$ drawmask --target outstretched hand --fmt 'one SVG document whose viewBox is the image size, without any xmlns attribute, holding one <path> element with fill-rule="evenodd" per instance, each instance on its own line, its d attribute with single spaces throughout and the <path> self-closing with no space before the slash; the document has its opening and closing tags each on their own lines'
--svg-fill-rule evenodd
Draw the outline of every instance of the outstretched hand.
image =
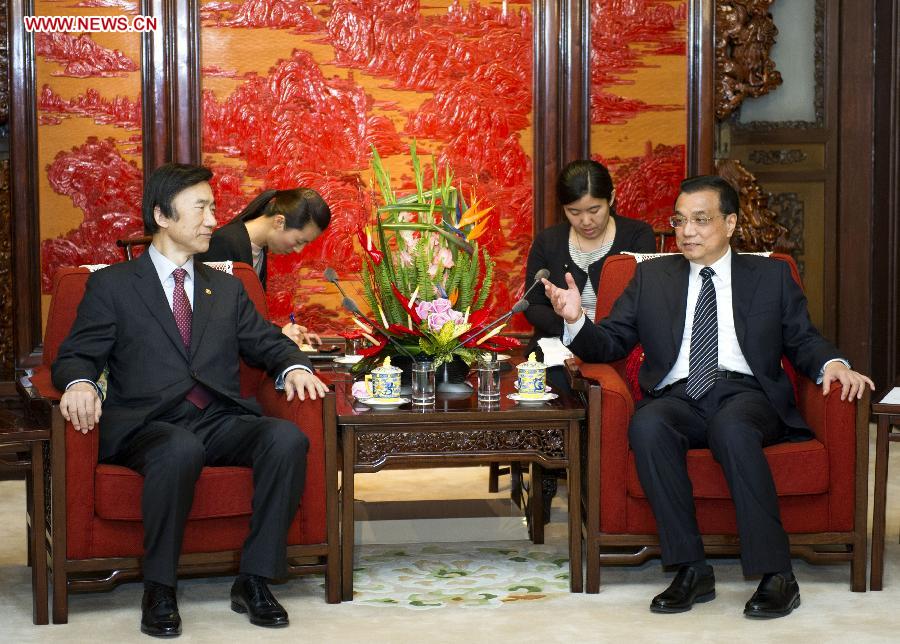
<svg viewBox="0 0 900 644">
<path fill-rule="evenodd" d="M 832 383 L 836 381 L 840 382 L 842 386 L 841 396 L 841 400 L 851 400 L 855 397 L 861 400 L 866 384 L 873 392 L 875 388 L 873 381 L 868 377 L 850 369 L 843 363 L 839 361 L 832 361 L 827 364 L 825 368 L 822 383 L 823 395 L 827 395 L 831 388 Z"/>
<path fill-rule="evenodd" d="M 545 278 L 541 280 L 545 288 L 545 292 L 551 303 L 555 312 L 559 315 L 568 323 L 573 323 L 579 320 L 583 314 L 581 302 L 581 294 L 571 274 L 567 272 L 565 276 L 567 287 L 564 289 L 556 286 Z"/>
</svg>

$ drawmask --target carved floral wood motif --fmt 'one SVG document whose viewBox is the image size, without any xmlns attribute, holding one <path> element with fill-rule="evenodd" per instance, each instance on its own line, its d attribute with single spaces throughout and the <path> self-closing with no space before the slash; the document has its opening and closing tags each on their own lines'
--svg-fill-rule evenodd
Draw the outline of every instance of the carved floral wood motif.
<svg viewBox="0 0 900 644">
<path fill-rule="evenodd" d="M 500 451 L 518 450 L 540 454 L 549 459 L 561 459 L 566 457 L 565 430 L 557 429 L 549 430 L 543 429 L 518 428 L 514 430 L 473 430 L 466 432 L 453 431 L 445 432 L 388 432 L 364 431 L 357 434 L 357 465 L 382 465 L 388 454 L 445 454 L 449 452 L 472 454 Z"/>
<path fill-rule="evenodd" d="M 3 159 L 0 163 L 0 381 L 11 381 L 14 370 L 14 361 L 13 304 L 11 222 L 9 171 L 9 159 Z M 4 20 L 0 26 L 0 137 L 8 140 L 9 96 L 9 55 L 8 44 L 9 28 L 8 21 Z M 7 0 L 0 0 L 0 15 L 7 16 Z"/>
<path fill-rule="evenodd" d="M 788 230 L 777 222 L 777 215 L 768 205 L 770 195 L 760 187 L 755 176 L 744 168 L 740 161 L 733 159 L 723 159 L 716 162 L 717 175 L 724 177 L 738 192 L 740 200 L 740 212 L 732 246 L 741 251 L 771 251 L 776 249 L 780 251 L 793 249 L 793 245 L 788 236 Z"/>
<path fill-rule="evenodd" d="M 716 117 L 720 120 L 727 118 L 739 107 L 745 98 L 762 96 L 782 84 L 782 78 L 770 56 L 778 30 L 769 11 L 770 6 L 775 0 L 716 0 L 715 37 L 716 63 L 715 93 Z"/>
</svg>

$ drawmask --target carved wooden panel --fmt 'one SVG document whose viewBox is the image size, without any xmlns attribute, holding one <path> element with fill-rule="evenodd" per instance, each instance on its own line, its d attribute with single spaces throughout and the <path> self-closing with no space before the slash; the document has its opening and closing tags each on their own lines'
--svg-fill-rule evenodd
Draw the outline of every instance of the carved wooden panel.
<svg viewBox="0 0 900 644">
<path fill-rule="evenodd" d="M 761 188 L 755 176 L 744 168 L 740 161 L 733 159 L 723 159 L 716 162 L 717 173 L 731 183 L 739 193 L 740 201 L 740 212 L 733 243 L 735 248 L 742 251 L 756 251 L 789 250 L 794 246 L 788 236 L 788 230 L 777 222 L 777 214 L 768 206 L 769 194 Z"/>
<path fill-rule="evenodd" d="M 9 159 L 3 159 L 0 163 L 0 381 L 12 380 L 14 370 L 13 300 L 11 220 L 9 174 Z M 7 19 L 0 22 L 0 140 L 0 148 L 8 149 L 9 87 L 9 50 L 8 46 L 9 26 Z M 8 0 L 0 0 L 0 15 L 7 16 Z"/>
<path fill-rule="evenodd" d="M 565 458 L 565 431 L 561 429 L 512 429 L 508 430 L 481 430 L 434 432 L 415 431 L 405 432 L 379 432 L 365 431 L 357 434 L 357 465 L 375 465 L 381 463 L 388 455 L 409 454 L 475 454 L 496 451 L 527 451 L 542 454 L 547 458 Z"/>
<path fill-rule="evenodd" d="M 0 126 L 2 126 L 2 136 L 5 140 L 8 136 L 6 128 L 9 116 L 9 34 L 9 25 L 8 20 L 3 20 L 0 24 Z M 0 15 L 7 17 L 8 0 L 0 0 Z"/>
<path fill-rule="evenodd" d="M 717 0 L 715 37 L 716 63 L 715 91 L 716 97 L 716 117 L 720 120 L 725 119 L 737 109 L 746 97 L 758 97 L 768 93 L 782 84 L 782 78 L 769 54 L 778 32 L 768 8 L 775 0 Z"/>
<path fill-rule="evenodd" d="M 9 159 L 2 159 L 0 163 L 0 381 L 9 381 L 13 379 L 15 357 L 14 350 L 13 315 L 13 284 L 11 268 L 12 264 L 11 219 L 9 173 Z"/>
</svg>

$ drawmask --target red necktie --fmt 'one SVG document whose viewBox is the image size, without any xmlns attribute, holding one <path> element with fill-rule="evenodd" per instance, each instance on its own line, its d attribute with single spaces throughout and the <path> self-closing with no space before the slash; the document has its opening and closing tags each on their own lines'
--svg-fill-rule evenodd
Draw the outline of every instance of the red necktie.
<svg viewBox="0 0 900 644">
<path fill-rule="evenodd" d="M 177 326 L 186 350 L 190 350 L 192 322 L 192 309 L 184 285 L 187 272 L 184 268 L 177 268 L 172 273 L 175 283 L 173 295 L 173 312 Z M 186 399 L 200 409 L 207 407 L 213 398 L 209 391 L 198 382 L 186 395 Z"/>
</svg>

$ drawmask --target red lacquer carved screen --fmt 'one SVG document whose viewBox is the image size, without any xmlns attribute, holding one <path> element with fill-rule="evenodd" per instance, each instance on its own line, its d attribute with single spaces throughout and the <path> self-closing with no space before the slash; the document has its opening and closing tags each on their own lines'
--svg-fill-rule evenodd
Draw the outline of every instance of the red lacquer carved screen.
<svg viewBox="0 0 900 644">
<path fill-rule="evenodd" d="M 312 187 L 321 193 L 332 209 L 332 222 L 324 235 L 298 255 L 269 256 L 268 297 L 273 318 L 282 323 L 292 311 L 316 331 L 331 335 L 346 328 L 350 318 L 339 309 L 340 296 L 321 276 L 325 266 L 335 267 L 351 293 L 359 294 L 360 251 L 355 231 L 372 221 L 371 146 L 377 147 L 398 190 L 414 189 L 407 145 L 415 138 L 420 156 L 434 154 L 440 171 L 449 164 L 467 196 L 473 192 L 496 207 L 496 232 L 481 238 L 497 261 L 491 305 L 499 310 L 511 305 L 523 283 L 525 258 L 532 238 L 532 192 L 531 137 L 533 28 L 530 2 L 462 2 L 403 0 L 250 0 L 224 3 L 212 0 L 201 3 L 202 24 L 203 150 L 205 163 L 214 169 L 219 223 L 226 222 L 264 188 Z"/>
<path fill-rule="evenodd" d="M 115 240 L 141 233 L 140 209 L 142 181 L 141 162 L 141 112 L 140 35 L 136 33 L 35 33 L 36 72 L 41 259 L 41 292 L 49 293 L 54 272 L 61 266 L 122 261 L 122 251 L 115 246 Z M 35 0 L 35 16 L 132 16 L 138 13 L 136 0 L 93 0 L 82 2 L 67 0 Z"/>
<path fill-rule="evenodd" d="M 687 125 L 687 68 L 686 53 L 688 0 L 592 0 L 590 19 L 591 46 L 590 59 L 591 155 L 609 167 L 615 183 L 617 209 L 620 214 L 644 220 L 657 227 L 665 227 L 685 172 Z"/>
</svg>

